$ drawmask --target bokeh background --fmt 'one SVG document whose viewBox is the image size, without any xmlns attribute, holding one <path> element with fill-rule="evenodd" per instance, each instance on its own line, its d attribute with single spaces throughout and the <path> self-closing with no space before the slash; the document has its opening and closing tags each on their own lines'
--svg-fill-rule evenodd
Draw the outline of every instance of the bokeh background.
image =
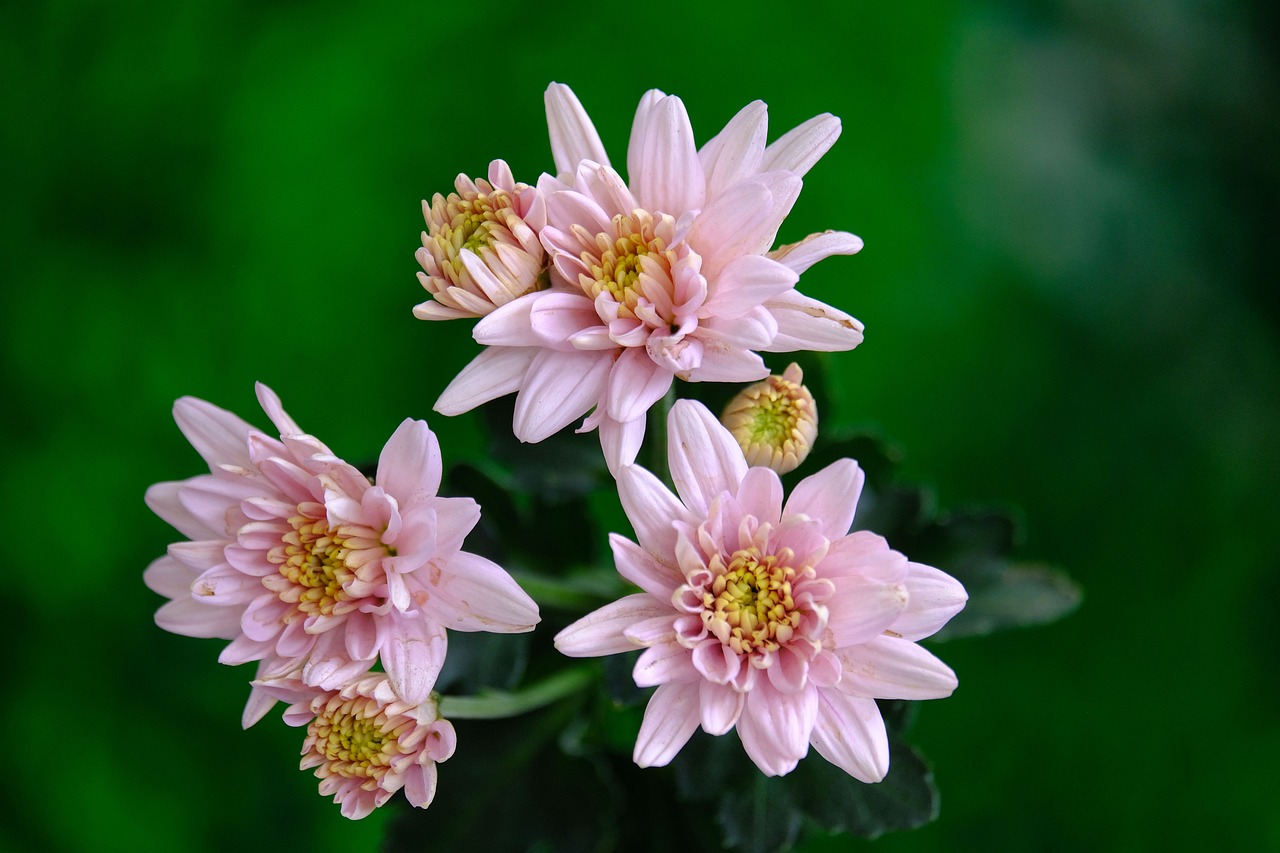
<svg viewBox="0 0 1280 853">
<path fill-rule="evenodd" d="M 436 417 L 430 404 L 476 349 L 466 324 L 425 324 L 412 318 L 421 200 L 501 156 L 528 182 L 550 166 L 541 93 L 552 79 L 573 85 L 620 163 L 636 101 L 651 86 L 683 96 L 701 143 L 751 99 L 768 102 L 773 136 L 824 110 L 843 118 L 844 137 L 811 173 L 782 241 L 829 227 L 858 232 L 868 245 L 859 257 L 829 259 L 806 274 L 801 287 L 866 322 L 866 344 L 835 359 L 843 385 L 826 421 L 871 427 L 904 449 L 903 479 L 932 484 L 940 506 L 1012 506 L 1025 521 L 1019 557 L 1066 567 L 1086 591 L 1080 611 L 1053 626 L 949 643 L 938 651 L 961 676 L 955 697 L 924 706 L 912 736 L 933 763 L 942 795 L 941 819 L 923 830 L 848 845 L 885 851 L 1280 848 L 1275 772 L 1280 755 L 1276 536 L 1280 411 L 1278 15 L 1274 3 L 1178 0 L 915 3 L 904 10 L 842 2 L 648 6 L 496 1 L 480 5 L 217 2 L 159 3 L 9 3 L 0 8 L 0 255 L 5 283 L 3 490 L 8 531 L 6 635 L 17 643 L 0 707 L 8 766 L 0 848 L 27 851 L 291 849 L 315 851 L 375 850 L 386 816 L 348 823 L 295 765 L 300 735 L 272 718 L 246 733 L 238 725 L 248 671 L 215 665 L 218 643 L 165 635 L 150 620 L 160 600 L 142 586 L 141 571 L 175 537 L 141 502 L 149 483 L 195 475 L 200 463 L 169 417 L 174 398 L 196 394 L 258 422 L 252 382 L 272 384 L 296 419 L 350 459 L 370 459 L 403 417 L 428 417 L 451 461 L 483 453 L 476 417 Z"/>
</svg>

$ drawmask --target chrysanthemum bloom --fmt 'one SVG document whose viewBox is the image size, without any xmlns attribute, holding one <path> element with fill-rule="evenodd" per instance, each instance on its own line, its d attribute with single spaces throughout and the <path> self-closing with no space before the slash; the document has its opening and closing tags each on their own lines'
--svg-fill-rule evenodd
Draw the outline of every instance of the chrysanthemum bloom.
<svg viewBox="0 0 1280 853">
<path fill-rule="evenodd" d="M 277 441 L 230 413 L 197 398 L 181 398 L 173 409 L 178 426 L 209 465 L 211 474 L 152 486 L 145 497 L 152 510 L 192 541 L 176 543 L 147 569 L 144 579 L 153 590 L 173 599 L 156 612 L 157 625 L 178 634 L 232 640 L 218 659 L 228 665 L 260 660 L 259 678 L 274 677 L 297 670 L 308 685 L 335 690 L 380 660 L 397 694 L 409 702 L 425 701 L 446 655 L 446 628 L 464 631 L 521 632 L 532 630 L 539 618 L 536 605 L 504 570 L 487 559 L 461 550 L 464 539 L 479 519 L 480 509 L 472 499 L 437 497 L 442 467 L 437 440 L 424 421 L 404 420 L 382 450 L 374 483 L 292 422 L 271 389 L 257 385 L 258 400 L 281 434 Z M 245 726 L 259 720 L 274 702 L 255 689 L 245 710 Z"/>
<path fill-rule="evenodd" d="M 345 818 L 362 819 L 403 788 L 411 805 L 423 809 L 431 803 L 437 787 L 437 764 L 453 756 L 457 738 L 452 723 L 440 718 L 436 704 L 429 698 L 418 704 L 406 702 L 396 696 L 385 674 L 375 673 L 347 685 L 339 691 L 319 691 L 291 679 L 255 681 L 255 687 L 290 704 L 283 717 L 290 726 L 308 726 L 300 769 L 314 768 L 321 795 L 333 795 Z"/>
<path fill-rule="evenodd" d="M 849 532 L 864 477 L 854 461 L 842 460 L 803 480 L 784 503 L 779 476 L 769 468 L 748 467 L 735 440 L 701 403 L 678 401 L 668 418 L 670 467 L 678 498 L 642 467 L 626 466 L 617 480 L 622 502 L 639 544 L 615 534 L 610 539 L 619 573 L 643 590 L 593 612 L 562 631 L 555 640 L 558 649 L 569 656 L 598 656 L 644 648 L 632 673 L 639 687 L 658 686 L 648 703 L 633 758 L 641 767 L 667 764 L 699 726 L 716 736 L 735 728 L 748 755 L 767 776 L 789 773 L 812 745 L 826 759 L 862 781 L 879 781 L 888 770 L 888 740 L 875 698 L 927 699 L 948 696 L 957 684 L 952 671 L 915 641 L 934 633 L 962 608 L 966 595 L 960 583 L 937 569 L 911 562 L 872 532 Z"/>
<path fill-rule="evenodd" d="M 747 465 L 768 467 L 781 474 L 794 470 L 808 455 L 817 436 L 818 417 L 814 397 L 803 384 L 803 375 L 799 366 L 792 362 L 781 376 L 773 375 L 739 392 L 727 405 L 721 420 L 742 449 Z"/>
<path fill-rule="evenodd" d="M 424 200 L 423 210 L 427 228 L 416 256 L 424 271 L 417 274 L 423 287 L 435 297 L 415 307 L 414 314 L 420 319 L 431 320 L 482 316 L 528 292 L 537 289 L 546 278 L 545 254 L 538 235 L 547 218 L 541 195 L 536 188 L 515 181 L 508 165 L 502 159 L 491 162 L 488 181 L 458 175 L 455 192 L 446 197 L 436 193 L 430 205 Z"/>
<path fill-rule="evenodd" d="M 552 84 L 545 97 L 557 177 L 543 176 L 537 188 L 546 195 L 548 221 L 540 236 L 551 258 L 551 288 L 512 301 L 479 321 L 473 337 L 488 347 L 443 393 L 435 409 L 453 415 L 503 394 L 517 392 L 513 428 L 520 440 L 538 442 L 594 409 L 580 430 L 598 428 L 611 471 L 634 460 L 643 436 L 645 412 L 680 378 L 687 381 L 755 381 L 769 374 L 759 351 L 848 350 L 862 341 L 862 325 L 848 315 L 794 291 L 799 273 L 824 256 L 858 252 L 862 241 L 849 233 L 827 232 L 769 254 L 777 232 L 800 192 L 802 177 L 839 136 L 839 120 L 820 115 L 766 146 L 767 108 L 760 101 L 749 105 L 701 149 L 695 147 L 692 127 L 681 100 L 654 90 L 644 96 L 635 117 L 627 159 L 629 184 L 610 166 L 591 121 L 567 86 Z"/>
</svg>

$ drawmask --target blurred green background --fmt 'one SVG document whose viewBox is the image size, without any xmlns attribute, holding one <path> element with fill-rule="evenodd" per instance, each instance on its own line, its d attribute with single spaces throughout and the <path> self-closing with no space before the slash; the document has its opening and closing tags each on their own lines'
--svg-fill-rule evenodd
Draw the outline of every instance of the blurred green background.
<svg viewBox="0 0 1280 853">
<path fill-rule="evenodd" d="M 906 449 L 903 478 L 934 485 L 940 505 L 1013 505 L 1026 521 L 1020 556 L 1066 567 L 1086 590 L 1078 613 L 1052 626 L 939 646 L 961 679 L 954 698 L 925 705 L 912 735 L 936 767 L 942 819 L 923 830 L 850 845 L 887 851 L 1280 848 L 1275 772 L 1280 753 L 1276 522 L 1280 393 L 1278 21 L 1275 4 L 1179 0 L 919 3 L 904 11 L 840 2 L 604 7 L 591 2 L 454 4 L 237 3 L 9 3 L 0 10 L 0 209 L 6 309 L 3 493 L 14 542 L 38 534 L 41 544 L 10 551 L 8 631 L 18 644 L 1 712 L 10 762 L 0 846 L 17 851 L 220 850 L 261 845 L 318 852 L 375 849 L 386 815 L 348 823 L 295 765 L 300 736 L 273 717 L 247 733 L 238 726 L 249 670 L 216 666 L 218 643 L 167 635 L 150 621 L 160 599 L 142 586 L 141 570 L 176 537 L 141 502 L 149 483 L 195 475 L 201 466 L 169 417 L 174 398 L 195 394 L 259 422 L 252 382 L 271 384 L 297 420 L 349 459 L 370 459 L 403 417 L 427 417 L 453 462 L 482 452 L 474 418 L 433 415 L 432 401 L 476 349 L 466 325 L 415 321 L 419 201 L 501 156 L 528 182 L 550 166 L 541 93 L 552 79 L 573 85 L 620 165 L 636 101 L 651 86 L 683 97 L 701 143 L 751 99 L 768 102 L 773 136 L 824 110 L 843 118 L 844 137 L 813 171 L 781 241 L 831 227 L 864 237 L 861 256 L 829 259 L 805 275 L 800 287 L 866 322 L 866 343 L 836 358 L 843 390 L 826 421 L 871 426 Z"/>
</svg>

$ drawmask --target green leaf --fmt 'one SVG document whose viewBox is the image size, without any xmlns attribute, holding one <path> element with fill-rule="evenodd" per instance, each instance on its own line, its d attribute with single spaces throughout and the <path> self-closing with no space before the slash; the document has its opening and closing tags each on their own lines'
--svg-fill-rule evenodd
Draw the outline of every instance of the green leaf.
<svg viewBox="0 0 1280 853">
<path fill-rule="evenodd" d="M 1055 621 L 1073 611 L 1080 603 L 1082 596 L 1079 586 L 1062 572 L 1048 566 L 1035 564 L 1012 564 L 1000 562 L 986 567 L 979 573 L 956 572 L 955 576 L 965 584 L 970 596 L 965 608 L 933 637 L 941 639 L 988 634 L 1001 629 L 1031 626 Z"/>
</svg>

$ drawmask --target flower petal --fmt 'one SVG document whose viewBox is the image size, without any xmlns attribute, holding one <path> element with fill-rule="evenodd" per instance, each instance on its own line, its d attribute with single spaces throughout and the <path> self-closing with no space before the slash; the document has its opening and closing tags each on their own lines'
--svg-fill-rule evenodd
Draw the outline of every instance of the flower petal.
<svg viewBox="0 0 1280 853">
<path fill-rule="evenodd" d="M 794 693 L 778 692 L 767 679 L 759 679 L 748 695 L 745 707 L 737 723 L 737 731 L 747 754 L 766 776 L 780 776 L 789 773 L 807 753 L 818 709 L 818 690 L 811 685 Z"/>
<path fill-rule="evenodd" d="M 485 349 L 474 359 L 450 382 L 433 407 L 435 411 L 448 416 L 460 414 L 486 402 L 519 390 L 527 370 L 539 350 L 533 347 L 491 347 Z"/>
<path fill-rule="evenodd" d="M 852 524 L 858 502 L 865 480 L 864 473 L 855 461 L 850 459 L 840 459 L 798 483 L 787 501 L 784 511 L 785 516 L 805 515 L 821 522 L 823 535 L 832 541 L 846 536 Z"/>
<path fill-rule="evenodd" d="M 863 247 L 863 240 L 849 232 L 828 231 L 811 234 L 797 243 L 789 244 L 769 253 L 769 257 L 785 265 L 799 275 L 817 262 L 834 254 L 847 255 L 857 254 Z"/>
<path fill-rule="evenodd" d="M 598 401 L 606 383 L 613 361 L 612 357 L 595 352 L 564 352 L 543 349 L 532 359 L 517 397 L 513 421 L 514 432 L 521 441 L 538 442 L 548 437 L 583 415 Z"/>
<path fill-rule="evenodd" d="M 700 722 L 699 682 L 664 684 L 658 687 L 648 703 L 634 749 L 633 758 L 639 767 L 666 766 L 690 739 Z"/>
<path fill-rule="evenodd" d="M 672 479 L 683 503 L 694 515 L 705 517 L 712 500 L 723 492 L 736 493 L 747 468 L 740 446 L 709 410 L 698 401 L 678 400 L 668 416 L 669 462 Z"/>
<path fill-rule="evenodd" d="M 699 158 L 707 178 L 707 196 L 714 198 L 730 187 L 758 171 L 764 153 L 767 136 L 767 105 L 758 100 L 747 105 L 734 116 L 721 132 L 704 145 L 699 152 Z"/>
<path fill-rule="evenodd" d="M 566 84 L 552 83 L 545 92 L 544 99 L 553 158 L 557 171 L 561 176 L 572 175 L 581 160 L 588 159 L 603 164 L 608 164 L 607 156 L 596 129 L 576 96 Z"/>
<path fill-rule="evenodd" d="M 645 469 L 637 466 L 625 466 L 617 479 L 620 501 L 642 547 L 659 559 L 674 559 L 677 535 L 673 522 L 680 521 L 696 524 L 693 516 L 680 501 L 657 477 Z"/>
<path fill-rule="evenodd" d="M 848 696 L 836 690 L 821 690 L 817 717 L 810 737 L 813 747 L 827 760 L 860 781 L 871 783 L 880 782 L 889 770 L 889 750 L 887 734 L 878 707 L 873 699 Z"/>
<path fill-rule="evenodd" d="M 848 314 L 795 291 L 791 290 L 765 303 L 765 307 L 772 313 L 777 321 L 779 331 L 773 343 L 763 350 L 769 352 L 788 352 L 801 350 L 838 351 L 853 349 L 863 340 L 863 325 Z"/>
<path fill-rule="evenodd" d="M 636 593 L 615 601 L 586 615 L 559 632 L 554 639 L 555 648 L 568 657 L 593 657 L 635 650 L 638 646 L 623 635 L 625 631 L 633 623 L 666 615 L 673 616 L 671 608 L 645 593 Z"/>
<path fill-rule="evenodd" d="M 705 681 L 700 684 L 700 723 L 703 730 L 712 735 L 721 735 L 727 733 L 736 723 L 745 704 L 746 695 L 727 686 Z"/>
<path fill-rule="evenodd" d="M 908 640 L 918 640 L 936 633 L 957 613 L 963 608 L 968 598 L 966 590 L 955 578 L 935 568 L 920 563 L 909 563 L 905 583 L 909 596 L 908 605 L 891 627 L 892 631 Z"/>
<path fill-rule="evenodd" d="M 889 636 L 878 636 L 858 645 L 836 650 L 843 669 L 839 690 L 853 695 L 872 698 L 916 700 L 943 698 L 951 695 L 958 683 L 954 672 L 934 655 L 913 641 Z"/>
<path fill-rule="evenodd" d="M 412 617 L 392 612 L 385 627 L 385 638 L 380 653 L 380 659 L 396 694 L 407 702 L 420 704 L 427 700 L 445 660 L 447 641 L 444 628 L 421 616 Z"/>
<path fill-rule="evenodd" d="M 672 565 L 660 562 L 649 552 L 619 534 L 610 533 L 609 540 L 618 573 L 627 580 L 635 584 L 658 600 L 663 601 L 669 600 L 677 587 L 684 582 L 684 576 Z"/>
<path fill-rule="evenodd" d="M 849 578 L 837 583 L 834 594 L 827 602 L 829 614 L 827 626 L 833 636 L 836 649 L 867 642 L 890 627 L 907 605 L 908 595 L 905 585 L 899 583 L 881 584 Z"/>
<path fill-rule="evenodd" d="M 654 103 L 646 115 L 643 124 L 633 128 L 633 138 L 640 133 L 639 147 L 629 153 L 627 166 L 632 190 L 638 204 L 652 212 L 664 212 L 678 218 L 683 212 L 703 207 L 706 184 L 693 136 L 693 131 L 685 108 L 679 97 L 667 96 Z"/>
<path fill-rule="evenodd" d="M 438 440 L 425 421 L 405 419 L 381 451 L 378 464 L 376 484 L 397 500 L 400 512 L 404 513 L 437 494 L 441 482 L 442 462 Z"/>
<path fill-rule="evenodd" d="M 235 415 L 208 402 L 189 396 L 184 396 L 175 402 L 173 409 L 174 417 L 181 431 L 210 467 L 216 471 L 220 465 L 227 464 L 243 467 L 250 467 L 247 442 L 249 434 L 258 431 Z"/>
<path fill-rule="evenodd" d="M 839 137 L 841 130 L 840 120 L 834 116 L 824 113 L 805 122 L 785 134 L 766 148 L 760 166 L 761 171 L 774 170 L 785 170 L 802 177 L 826 153 Z"/>
<path fill-rule="evenodd" d="M 501 567 L 486 558 L 461 550 L 451 557 L 437 579 L 431 579 L 429 604 L 430 614 L 450 629 L 462 631 L 485 631 L 499 633 L 519 633 L 533 630 L 540 618 L 537 605 Z"/>
</svg>

